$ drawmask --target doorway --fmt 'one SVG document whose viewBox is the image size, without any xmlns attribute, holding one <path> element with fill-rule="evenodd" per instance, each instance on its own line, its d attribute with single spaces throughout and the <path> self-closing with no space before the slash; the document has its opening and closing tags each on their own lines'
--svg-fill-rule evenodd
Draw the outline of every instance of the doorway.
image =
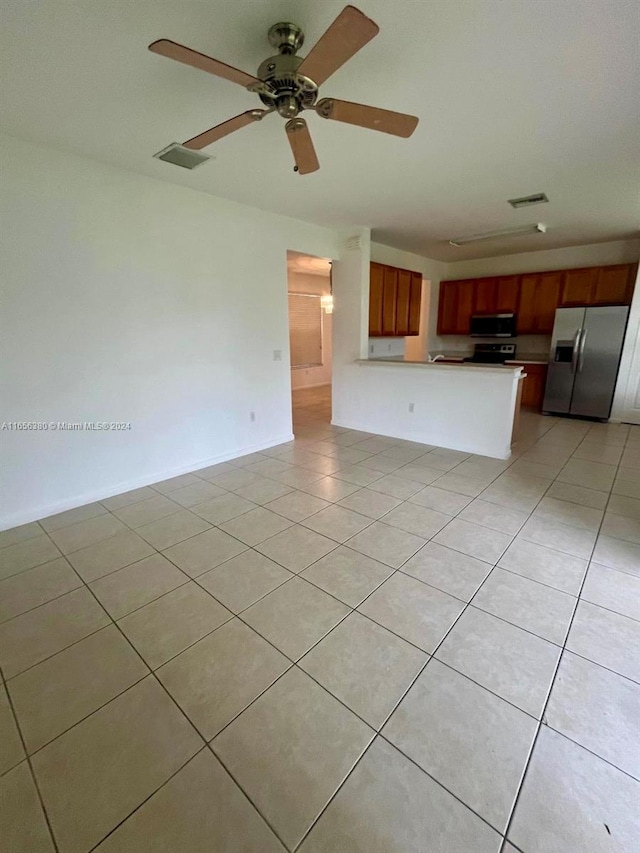
<svg viewBox="0 0 640 853">
<path fill-rule="evenodd" d="M 289 251 L 287 257 L 288 310 L 289 328 L 293 431 L 295 435 L 314 424 L 329 424 L 331 419 L 332 343 L 332 314 L 331 261 L 327 259 Z"/>
</svg>

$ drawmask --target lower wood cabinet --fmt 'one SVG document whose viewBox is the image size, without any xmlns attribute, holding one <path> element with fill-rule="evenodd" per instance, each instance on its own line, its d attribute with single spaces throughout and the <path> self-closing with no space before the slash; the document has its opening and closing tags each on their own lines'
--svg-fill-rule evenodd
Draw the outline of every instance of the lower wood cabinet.
<svg viewBox="0 0 640 853">
<path fill-rule="evenodd" d="M 422 284 L 422 277 L 420 273 L 372 262 L 370 266 L 369 321 L 369 337 L 413 336 L 419 334 L 420 328 Z"/>
<path fill-rule="evenodd" d="M 547 364 L 532 364 L 513 362 L 508 366 L 522 366 L 526 376 L 523 381 L 523 385 L 521 399 L 521 406 L 539 411 L 542 411 L 547 373 Z"/>
</svg>

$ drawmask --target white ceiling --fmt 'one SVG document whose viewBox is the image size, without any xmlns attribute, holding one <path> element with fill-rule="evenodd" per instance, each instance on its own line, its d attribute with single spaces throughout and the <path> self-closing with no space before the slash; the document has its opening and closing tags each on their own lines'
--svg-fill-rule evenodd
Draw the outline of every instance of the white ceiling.
<svg viewBox="0 0 640 853">
<path fill-rule="evenodd" d="M 298 274 L 313 275 L 328 277 L 330 274 L 331 260 L 307 255 L 293 251 L 287 251 L 287 268 L 289 272 Z"/>
<path fill-rule="evenodd" d="M 149 42 L 165 36 L 253 73 L 271 50 L 265 36 L 271 23 L 290 18 L 306 30 L 305 54 L 345 4 L 345 0 L 250 0 L 187 2 L 160 0 L 110 0 L 80 3 L 69 0 L 0 0 L 1 128 L 9 134 L 66 149 L 148 175 L 283 214 L 323 224 L 371 226 L 374 240 L 444 261 L 636 237 L 640 226 L 640 65 L 638 50 L 640 4 L 631 0 L 358 0 L 363 11 L 378 23 L 382 32 L 324 85 L 321 94 L 417 114 L 421 121 L 412 139 L 406 140 L 308 116 L 322 169 L 305 177 L 295 174 L 281 119 L 274 115 L 209 147 L 216 159 L 192 172 L 152 159 L 151 155 L 172 141 L 181 141 L 260 103 L 241 87 L 147 52 Z M 447 245 L 449 237 L 544 221 L 549 233 L 456 248 Z M 515 212 L 505 199 L 545 191 L 552 203 Z"/>
</svg>

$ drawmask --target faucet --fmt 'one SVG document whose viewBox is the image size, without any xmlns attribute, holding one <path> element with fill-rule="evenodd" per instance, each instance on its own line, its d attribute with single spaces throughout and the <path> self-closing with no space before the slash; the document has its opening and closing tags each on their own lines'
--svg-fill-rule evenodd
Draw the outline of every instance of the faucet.
<svg viewBox="0 0 640 853">
<path fill-rule="evenodd" d="M 430 353 L 427 353 L 427 363 L 434 363 L 437 361 L 445 358 L 445 356 L 440 354 L 435 356 L 436 357 L 432 357 Z"/>
</svg>

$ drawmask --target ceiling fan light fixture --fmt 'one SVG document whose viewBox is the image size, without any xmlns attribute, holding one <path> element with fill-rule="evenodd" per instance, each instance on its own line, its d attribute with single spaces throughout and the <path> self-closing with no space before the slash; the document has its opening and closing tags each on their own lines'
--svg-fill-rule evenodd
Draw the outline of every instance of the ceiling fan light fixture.
<svg viewBox="0 0 640 853">
<path fill-rule="evenodd" d="M 448 241 L 450 245 L 458 247 L 472 243 L 488 240 L 525 235 L 535 233 L 545 234 L 547 230 L 547 226 L 541 222 L 529 225 L 492 231 L 479 234 L 453 238 Z"/>
<path fill-rule="evenodd" d="M 172 143 L 152 156 L 158 159 L 187 169 L 192 170 L 212 159 L 213 157 L 185 147 L 178 143 Z"/>
</svg>

